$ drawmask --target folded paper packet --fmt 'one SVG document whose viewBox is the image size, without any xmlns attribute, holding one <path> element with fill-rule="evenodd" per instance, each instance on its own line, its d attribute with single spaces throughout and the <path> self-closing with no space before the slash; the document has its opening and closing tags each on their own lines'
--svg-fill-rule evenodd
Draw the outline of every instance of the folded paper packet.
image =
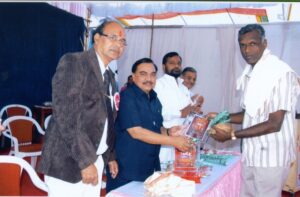
<svg viewBox="0 0 300 197">
<path fill-rule="evenodd" d="M 192 196 L 195 192 L 195 183 L 196 182 L 183 179 L 178 176 L 177 176 L 170 172 L 156 172 L 146 179 L 144 183 L 144 187 L 146 190 L 145 196 L 149 197 L 168 196 L 173 197 Z"/>
<path fill-rule="evenodd" d="M 230 133 L 232 130 L 233 129 L 231 124 L 229 123 L 220 123 L 214 126 L 217 127 L 215 128 L 221 129 L 225 131 Z M 215 134 L 216 132 L 212 127 L 209 131 L 209 134 Z"/>
</svg>

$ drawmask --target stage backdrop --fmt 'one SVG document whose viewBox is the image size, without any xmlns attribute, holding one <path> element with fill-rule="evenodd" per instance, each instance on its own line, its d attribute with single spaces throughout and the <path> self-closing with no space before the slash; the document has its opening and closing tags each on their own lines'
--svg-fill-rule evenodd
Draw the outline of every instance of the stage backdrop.
<svg viewBox="0 0 300 197">
<path fill-rule="evenodd" d="M 55 71 L 58 61 L 62 55 L 68 52 L 81 51 L 83 50 L 81 42 L 85 28 L 83 19 L 45 3 L 0 3 L 0 96 L 0 108 L 7 104 L 17 103 L 26 105 L 30 107 L 36 104 L 41 104 L 46 101 L 51 101 L 51 80 Z"/>
</svg>

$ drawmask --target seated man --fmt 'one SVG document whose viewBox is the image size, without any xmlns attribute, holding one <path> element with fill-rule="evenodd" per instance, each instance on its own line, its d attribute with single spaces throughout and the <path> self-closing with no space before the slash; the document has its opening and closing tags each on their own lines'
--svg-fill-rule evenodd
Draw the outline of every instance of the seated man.
<svg viewBox="0 0 300 197">
<path fill-rule="evenodd" d="M 119 110 L 115 124 L 116 134 L 116 155 L 119 168 L 119 172 L 114 180 L 107 168 L 107 193 L 111 190 L 126 184 L 132 181 L 143 181 L 155 171 L 160 171 L 160 166 L 159 153 L 161 144 L 173 146 L 182 151 L 188 151 L 192 146 L 186 137 L 178 136 L 169 136 L 170 133 L 176 133 L 181 127 L 174 127 L 169 130 L 162 127 L 162 123 L 163 119 L 161 114 L 162 106 L 153 88 L 156 82 L 157 67 L 150 58 L 143 58 L 134 63 L 132 70 L 134 84 L 126 88 L 121 94 Z"/>
</svg>

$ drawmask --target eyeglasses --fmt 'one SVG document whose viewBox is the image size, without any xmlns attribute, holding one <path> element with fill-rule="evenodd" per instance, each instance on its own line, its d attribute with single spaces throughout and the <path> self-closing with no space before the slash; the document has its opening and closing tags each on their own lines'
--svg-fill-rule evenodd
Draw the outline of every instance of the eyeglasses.
<svg viewBox="0 0 300 197">
<path fill-rule="evenodd" d="M 110 41 L 114 41 L 114 42 L 118 41 L 122 46 L 127 46 L 127 43 L 125 39 L 117 39 L 119 38 L 115 35 L 108 35 L 103 33 L 99 35 L 107 37 Z"/>
</svg>

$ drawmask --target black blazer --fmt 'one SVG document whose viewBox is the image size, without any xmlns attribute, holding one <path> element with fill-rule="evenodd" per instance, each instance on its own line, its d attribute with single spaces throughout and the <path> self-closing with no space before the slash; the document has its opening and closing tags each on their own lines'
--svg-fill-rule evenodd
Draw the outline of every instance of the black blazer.
<svg viewBox="0 0 300 197">
<path fill-rule="evenodd" d="M 107 115 L 105 97 L 105 90 L 101 73 L 95 50 L 93 48 L 87 51 L 76 53 L 70 53 L 65 55 L 61 58 L 57 67 L 56 72 L 52 80 L 52 94 L 53 114 L 46 132 L 42 152 L 41 160 L 38 166 L 38 171 L 45 174 L 68 182 L 75 183 L 81 181 L 81 170 L 85 168 L 96 161 L 97 157 L 96 152 L 102 136 L 105 122 Z M 115 136 L 115 132 L 108 132 L 107 143 L 108 149 L 103 155 L 104 163 L 115 159 L 114 146 Z M 110 70 L 112 81 L 112 90 L 114 94 L 117 90 L 113 72 Z M 116 118 L 116 112 L 114 108 L 114 116 Z"/>
</svg>

